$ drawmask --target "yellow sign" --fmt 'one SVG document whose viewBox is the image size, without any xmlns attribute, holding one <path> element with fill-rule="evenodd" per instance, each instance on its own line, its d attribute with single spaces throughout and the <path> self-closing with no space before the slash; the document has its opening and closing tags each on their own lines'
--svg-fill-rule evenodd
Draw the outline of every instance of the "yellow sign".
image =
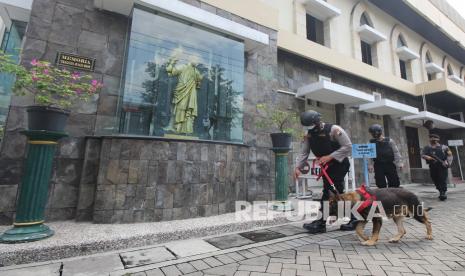
<svg viewBox="0 0 465 276">
<path fill-rule="evenodd" d="M 93 73 L 95 66 L 95 59 L 66 53 L 58 52 L 56 60 L 56 64 L 59 65 L 67 66 L 75 68 L 81 70 L 92 71 Z"/>
</svg>

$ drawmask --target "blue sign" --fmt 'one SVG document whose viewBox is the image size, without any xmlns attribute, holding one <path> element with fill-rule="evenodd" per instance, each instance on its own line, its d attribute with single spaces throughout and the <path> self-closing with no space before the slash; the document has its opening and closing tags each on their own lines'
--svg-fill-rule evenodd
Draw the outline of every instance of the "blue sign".
<svg viewBox="0 0 465 276">
<path fill-rule="evenodd" d="M 376 158 L 376 144 L 372 143 L 367 143 L 369 144 L 353 144 L 352 147 L 352 157 L 355 158 Z"/>
</svg>

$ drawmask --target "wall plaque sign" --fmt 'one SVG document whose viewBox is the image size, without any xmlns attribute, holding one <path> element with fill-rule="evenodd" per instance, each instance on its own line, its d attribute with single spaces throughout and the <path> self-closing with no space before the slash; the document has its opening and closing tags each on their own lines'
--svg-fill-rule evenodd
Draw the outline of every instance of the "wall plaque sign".
<svg viewBox="0 0 465 276">
<path fill-rule="evenodd" d="M 93 72 L 95 67 L 95 63 L 96 59 L 77 55 L 60 52 L 57 53 L 56 63 L 57 65 L 61 65 L 71 67 L 76 69 L 89 71 Z"/>
</svg>

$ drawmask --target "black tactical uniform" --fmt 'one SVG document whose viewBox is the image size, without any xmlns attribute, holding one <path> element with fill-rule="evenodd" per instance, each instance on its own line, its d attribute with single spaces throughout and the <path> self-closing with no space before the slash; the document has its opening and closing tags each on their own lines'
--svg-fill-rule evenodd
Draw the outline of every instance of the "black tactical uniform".
<svg viewBox="0 0 465 276">
<path fill-rule="evenodd" d="M 331 141 L 330 136 L 331 129 L 333 125 L 331 124 L 325 124 L 322 133 L 318 135 L 311 135 L 309 132 L 308 137 L 311 150 L 316 157 L 320 157 L 328 155 L 339 149 L 340 145 L 335 141 Z M 348 172 L 350 168 L 350 164 L 348 158 L 344 158 L 342 162 L 334 160 L 330 162 L 327 171 L 328 174 L 331 178 L 335 186 L 339 193 L 344 193 L 344 177 Z M 323 195 L 321 199 L 322 202 L 329 199 L 330 184 L 324 176 L 323 179 L 324 184 L 323 191 Z"/>
<path fill-rule="evenodd" d="M 391 145 L 391 139 L 387 137 L 380 140 L 378 139 L 371 139 L 370 143 L 376 143 L 376 151 L 377 157 L 373 159 L 374 163 L 375 180 L 378 188 L 385 188 L 388 183 L 388 187 L 399 187 L 400 181 L 397 172 L 396 166 L 394 162 L 394 151 Z M 387 177 L 387 183 L 385 182 Z"/>
<path fill-rule="evenodd" d="M 328 167 L 326 171 L 333 182 L 336 189 L 339 193 L 344 193 L 344 178 L 350 168 L 350 164 L 348 159 L 351 149 L 351 141 L 343 129 L 338 126 L 321 122 L 321 114 L 315 111 L 309 111 L 301 113 L 301 121 L 302 125 L 308 128 L 308 134 L 304 140 L 302 145 L 301 152 L 298 158 L 297 170 L 301 169 L 311 152 L 317 157 L 324 159 L 329 157 L 333 160 L 327 163 Z M 312 233 L 320 233 L 326 231 L 326 225 L 325 218 L 321 218 L 320 220 L 316 220 L 311 223 L 304 224 L 304 228 L 308 230 Z M 323 207 L 323 201 L 327 201 L 330 196 L 330 191 L 334 192 L 328 180 L 323 176 L 323 193 L 321 201 Z M 341 230 L 354 230 L 357 221 L 352 217 L 350 222 L 341 226 Z"/>
<path fill-rule="evenodd" d="M 444 145 L 438 144 L 434 146 L 429 145 L 424 147 L 423 155 L 430 156 L 436 158 L 433 160 L 427 160 L 430 170 L 430 175 L 437 189 L 440 193 L 439 199 L 444 200 L 448 197 L 446 196 L 447 186 L 448 168 L 452 160 L 452 155 L 448 147 Z"/>
</svg>

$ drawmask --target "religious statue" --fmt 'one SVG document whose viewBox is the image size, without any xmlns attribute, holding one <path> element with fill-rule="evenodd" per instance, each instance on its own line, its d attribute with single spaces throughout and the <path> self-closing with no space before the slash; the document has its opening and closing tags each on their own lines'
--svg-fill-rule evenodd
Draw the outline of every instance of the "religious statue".
<svg viewBox="0 0 465 276">
<path fill-rule="evenodd" d="M 194 121 L 198 114 L 197 95 L 197 89 L 200 87 L 202 76 L 196 67 L 197 63 L 193 59 L 188 63 L 182 67 L 176 68 L 177 59 L 173 58 L 168 61 L 168 64 L 166 70 L 169 76 L 178 76 L 178 82 L 176 87 L 173 92 L 172 105 L 171 125 L 170 127 L 175 133 L 189 134 L 193 133 L 193 129 Z"/>
</svg>

